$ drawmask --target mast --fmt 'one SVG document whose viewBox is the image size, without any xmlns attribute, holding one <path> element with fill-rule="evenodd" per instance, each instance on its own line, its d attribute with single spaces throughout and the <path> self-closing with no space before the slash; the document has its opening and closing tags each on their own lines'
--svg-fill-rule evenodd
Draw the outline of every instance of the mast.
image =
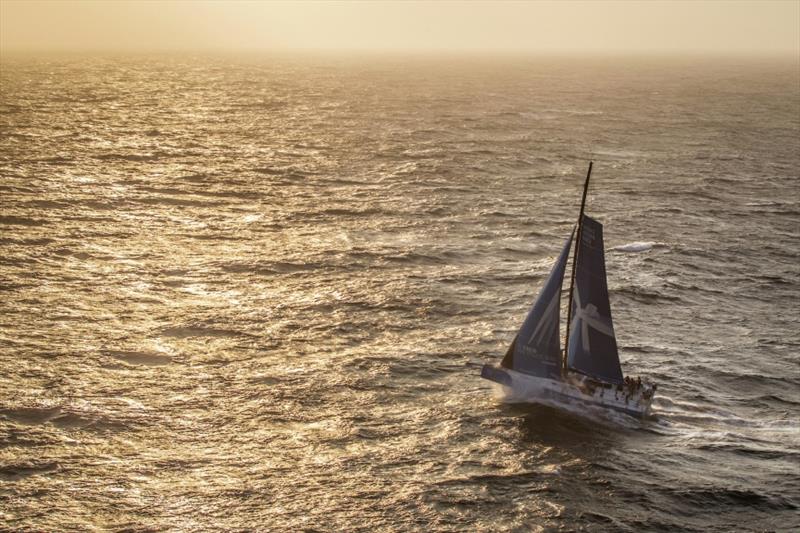
<svg viewBox="0 0 800 533">
<path fill-rule="evenodd" d="M 594 162 L 590 161 L 588 170 L 584 186 L 580 211 L 578 222 L 577 236 L 574 249 L 570 284 L 568 306 L 568 313 L 566 327 L 566 335 L 563 362 L 563 370 L 566 371 L 568 366 L 567 359 L 568 350 L 569 346 L 570 328 L 572 317 L 572 311 L 573 295 L 576 272 L 577 260 L 577 256 L 582 236 L 582 224 L 586 199 L 593 163 Z"/>
</svg>

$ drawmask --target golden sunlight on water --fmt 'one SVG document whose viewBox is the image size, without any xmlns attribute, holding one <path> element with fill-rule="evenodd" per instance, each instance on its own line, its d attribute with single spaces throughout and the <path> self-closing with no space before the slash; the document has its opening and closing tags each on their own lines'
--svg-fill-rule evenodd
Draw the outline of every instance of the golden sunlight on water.
<svg viewBox="0 0 800 533">
<path fill-rule="evenodd" d="M 306 61 L 188 56 L 114 57 L 2 58 L 0 111 L 0 325 L 0 521 L 10 530 L 374 530 L 479 531 L 572 529 L 609 530 L 790 530 L 798 509 L 797 427 L 797 236 L 800 105 L 796 64 L 682 61 Z M 502 405 L 479 375 L 482 362 L 500 360 L 575 220 L 582 176 L 591 157 L 597 173 L 588 208 L 606 225 L 608 275 L 624 370 L 658 380 L 657 420 L 644 425 L 623 416 L 591 419 L 547 408 Z"/>
</svg>

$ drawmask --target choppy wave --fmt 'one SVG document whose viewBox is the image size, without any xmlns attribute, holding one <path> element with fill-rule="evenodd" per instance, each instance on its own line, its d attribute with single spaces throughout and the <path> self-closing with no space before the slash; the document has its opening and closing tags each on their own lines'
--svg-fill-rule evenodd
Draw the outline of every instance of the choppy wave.
<svg viewBox="0 0 800 533">
<path fill-rule="evenodd" d="M 0 529 L 41 531 L 90 530 L 572 531 L 788 531 L 798 529 L 799 348 L 797 192 L 800 95 L 797 66 L 714 62 L 449 61 L 328 61 L 219 57 L 16 58 L 3 53 L 0 66 L 0 421 Z M 481 364 L 501 358 L 576 220 L 587 161 L 595 162 L 586 211 L 603 223 L 612 311 L 624 372 L 659 381 L 652 421 L 567 405 L 542 406 L 497 394 L 479 377 Z"/>
</svg>

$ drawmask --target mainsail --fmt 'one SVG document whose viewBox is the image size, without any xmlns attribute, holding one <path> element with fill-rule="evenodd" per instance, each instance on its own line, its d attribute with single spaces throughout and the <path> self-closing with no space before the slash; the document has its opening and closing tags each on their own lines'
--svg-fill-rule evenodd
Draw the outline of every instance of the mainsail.
<svg viewBox="0 0 800 533">
<path fill-rule="evenodd" d="M 583 215 L 575 264 L 575 276 L 571 315 L 572 319 L 569 330 L 567 362 L 570 368 L 586 375 L 607 382 L 621 384 L 623 380 L 611 315 L 605 266 L 602 224 L 588 216 Z"/>
<path fill-rule="evenodd" d="M 555 379 L 560 379 L 562 365 L 559 330 L 561 290 L 569 251 L 573 236 L 571 233 L 565 244 L 535 302 L 502 362 L 502 366 L 533 375 Z"/>
</svg>

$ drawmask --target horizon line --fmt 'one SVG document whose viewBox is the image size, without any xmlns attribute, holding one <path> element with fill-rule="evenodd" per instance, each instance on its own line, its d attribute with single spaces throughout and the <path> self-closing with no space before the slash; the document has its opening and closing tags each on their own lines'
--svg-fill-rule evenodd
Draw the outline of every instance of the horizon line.
<svg viewBox="0 0 800 533">
<path fill-rule="evenodd" d="M 615 49 L 581 50 L 575 49 L 543 50 L 487 49 L 474 48 L 442 49 L 395 48 L 391 49 L 341 48 L 313 48 L 209 47 L 154 47 L 150 48 L 108 47 L 73 47 L 69 48 L 41 47 L 18 47 L 0 46 L 0 55 L 160 55 L 197 54 L 220 55 L 310 56 L 389 57 L 503 57 L 528 58 L 721 58 L 796 59 L 800 69 L 800 50 L 758 50 L 754 51 L 700 50 L 667 50 L 663 49 L 641 50 L 621 50 Z"/>
</svg>

